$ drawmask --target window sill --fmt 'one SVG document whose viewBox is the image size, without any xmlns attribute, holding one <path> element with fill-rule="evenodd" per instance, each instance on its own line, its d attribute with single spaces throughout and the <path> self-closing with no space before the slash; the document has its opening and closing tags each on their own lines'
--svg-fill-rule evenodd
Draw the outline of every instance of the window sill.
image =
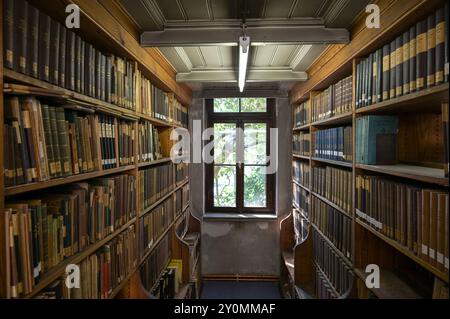
<svg viewBox="0 0 450 319">
<path fill-rule="evenodd" d="M 277 215 L 275 214 L 250 214 L 228 213 L 205 213 L 203 216 L 203 220 L 206 221 L 273 221 L 278 219 Z"/>
</svg>

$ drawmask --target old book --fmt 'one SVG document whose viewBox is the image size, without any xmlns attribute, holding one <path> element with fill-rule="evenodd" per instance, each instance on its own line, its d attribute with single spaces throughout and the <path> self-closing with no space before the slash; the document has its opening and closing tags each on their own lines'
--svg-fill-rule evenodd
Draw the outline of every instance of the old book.
<svg viewBox="0 0 450 319">
<path fill-rule="evenodd" d="M 447 83 L 449 80 L 449 72 L 450 68 L 449 63 L 449 35 L 448 30 L 449 32 L 449 4 L 450 3 L 446 2 L 444 8 L 445 32 L 444 30 L 444 44 L 445 42 L 444 49 L 445 53 L 444 54 L 444 81 Z"/>
<path fill-rule="evenodd" d="M 38 174 L 37 159 L 35 149 L 38 146 L 34 144 L 33 139 L 31 122 L 30 115 L 29 111 L 25 110 L 21 108 L 21 113 L 23 129 L 23 143 L 26 149 L 26 155 L 28 158 L 29 167 L 27 167 L 26 171 L 27 181 L 30 183 L 38 181 Z"/>
<path fill-rule="evenodd" d="M 436 20 L 436 32 L 435 55 L 436 53 L 435 62 L 436 62 L 435 69 L 435 83 L 436 85 L 440 84 L 444 82 L 445 52 L 445 24 L 444 7 L 437 9 L 435 18 Z"/>
<path fill-rule="evenodd" d="M 55 177 L 59 174 L 56 168 L 55 157 L 54 159 L 53 148 L 54 148 L 53 143 L 53 138 L 50 119 L 49 107 L 46 105 L 42 105 L 42 114 L 43 126 L 45 138 L 45 142 L 46 148 L 49 167 L 49 172 L 51 177 Z"/>
<path fill-rule="evenodd" d="M 419 22 L 416 26 L 416 42 L 417 46 L 416 53 L 416 89 L 419 90 L 423 89 L 426 85 L 427 73 L 427 21 L 426 19 Z"/>
<path fill-rule="evenodd" d="M 432 191 L 430 198 L 430 217 L 429 228 L 430 226 L 429 233 L 429 251 L 428 249 L 429 257 L 429 263 L 437 267 L 437 245 L 438 231 L 437 227 L 438 219 L 438 192 Z"/>
<path fill-rule="evenodd" d="M 81 42 L 82 42 L 81 38 L 77 35 L 75 35 L 75 76 L 74 74 L 75 80 L 75 91 L 77 92 L 81 92 L 81 75 L 82 77 L 81 70 L 81 53 L 82 47 Z"/>
<path fill-rule="evenodd" d="M 66 86 L 66 67 L 67 63 L 66 59 L 67 57 L 66 53 L 67 49 L 67 29 L 62 25 L 60 25 L 60 29 L 59 60 L 59 83 L 58 85 L 63 88 L 67 87 Z"/>
<path fill-rule="evenodd" d="M 4 66 L 10 69 L 14 69 L 15 52 L 14 45 L 14 36 L 15 32 L 14 19 L 14 8 L 15 0 L 4 0 L 3 3 L 3 34 L 4 40 L 3 38 L 4 62 Z"/>
<path fill-rule="evenodd" d="M 403 67 L 402 65 L 403 73 L 403 94 L 405 95 L 410 93 L 410 72 L 409 68 L 410 64 L 410 35 L 409 30 L 403 33 Z"/>
<path fill-rule="evenodd" d="M 445 254 L 445 231 L 446 213 L 448 216 L 448 211 L 446 211 L 448 198 L 448 194 L 438 193 L 437 221 L 437 235 L 436 254 L 437 268 L 441 270 L 441 271 L 445 271 L 445 262 L 444 258 Z"/>
<path fill-rule="evenodd" d="M 38 79 L 39 75 L 39 71 L 38 67 L 39 59 L 39 10 L 29 4 L 28 9 L 28 33 L 29 37 L 28 42 L 28 53 L 27 74 Z"/>
<path fill-rule="evenodd" d="M 417 47 L 416 32 L 416 27 L 412 26 L 409 31 L 409 36 L 410 40 L 409 45 L 409 57 L 410 55 L 409 64 L 409 79 L 410 83 L 409 90 L 412 94 L 416 89 L 416 74 L 417 76 L 416 69 L 416 51 Z"/>
<path fill-rule="evenodd" d="M 75 91 L 76 87 L 76 81 L 75 77 L 76 73 L 75 71 L 76 47 L 75 43 L 76 41 L 76 35 L 71 31 L 67 30 L 66 33 L 67 40 L 66 53 L 66 88 L 70 90 Z"/>
<path fill-rule="evenodd" d="M 49 82 L 50 80 L 50 53 L 51 45 L 50 40 L 51 42 L 51 29 L 52 19 L 48 16 L 41 12 L 40 11 L 39 20 L 39 79 Z"/>
<path fill-rule="evenodd" d="M 444 156 L 444 169 L 445 177 L 449 177 L 449 145 L 448 147 L 449 139 L 449 125 L 448 127 L 449 114 L 448 110 L 449 110 L 448 102 L 444 103 L 442 103 L 442 128 L 443 134 Z"/>
<path fill-rule="evenodd" d="M 60 47 L 60 30 L 62 26 L 56 21 L 52 20 L 51 26 L 51 30 L 50 45 L 51 45 L 50 52 L 50 82 L 55 85 L 59 85 L 59 65 L 60 51 L 59 53 Z"/>
<path fill-rule="evenodd" d="M 55 165 L 55 169 L 57 173 L 57 176 L 62 176 L 63 174 L 63 170 L 62 157 L 59 144 L 58 127 L 56 113 L 56 108 L 54 107 L 49 107 L 50 122 L 51 128 L 52 138 L 52 142 L 53 156 Z"/>
<path fill-rule="evenodd" d="M 436 82 L 436 76 L 435 72 L 436 62 L 436 18 L 435 14 L 430 14 L 427 19 L 427 69 L 426 86 L 429 87 L 434 86 Z"/>
<path fill-rule="evenodd" d="M 68 144 L 65 120 L 64 109 L 58 106 L 55 111 L 56 115 L 57 124 L 58 138 L 58 142 L 59 150 L 61 158 L 62 172 L 64 176 L 72 175 L 72 168 L 71 170 L 72 165 L 70 159 L 69 142 Z"/>
<path fill-rule="evenodd" d="M 383 46 L 383 60 L 382 67 L 383 65 L 382 74 L 382 80 L 383 84 L 382 93 L 382 101 L 390 99 L 389 98 L 390 86 L 390 46 L 391 45 L 387 44 Z"/>
<path fill-rule="evenodd" d="M 390 85 L 389 98 L 391 99 L 395 97 L 396 95 L 396 42 L 395 40 L 390 43 L 390 81 L 389 79 Z"/>
<path fill-rule="evenodd" d="M 396 58 L 395 65 L 395 77 L 396 81 L 395 86 L 395 96 L 398 97 L 403 95 L 403 38 L 402 36 L 398 36 L 395 41 L 395 60 Z"/>
<path fill-rule="evenodd" d="M 14 58 L 14 69 L 19 72 L 23 73 L 27 73 L 28 55 L 27 49 L 28 43 L 28 8 L 29 6 L 27 1 L 23 0 L 16 0 L 14 6 L 14 37 L 15 35 L 14 47 L 15 53 Z"/>
</svg>

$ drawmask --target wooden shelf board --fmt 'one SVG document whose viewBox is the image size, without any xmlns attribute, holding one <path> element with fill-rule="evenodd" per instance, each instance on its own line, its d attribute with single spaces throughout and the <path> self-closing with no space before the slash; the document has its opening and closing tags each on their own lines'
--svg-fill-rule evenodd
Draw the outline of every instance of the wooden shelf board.
<svg viewBox="0 0 450 319">
<path fill-rule="evenodd" d="M 367 288 L 371 291 L 380 299 L 422 299 L 422 297 L 411 287 L 397 275 L 393 272 L 389 270 L 385 269 L 380 269 L 380 288 Z M 360 269 L 355 268 L 354 272 L 359 278 L 365 282 L 368 275 Z"/>
<path fill-rule="evenodd" d="M 311 222 L 312 227 L 316 230 L 319 234 L 330 246 L 339 256 L 350 268 L 353 268 L 352 263 L 352 261 L 347 258 L 335 245 L 326 235 L 322 233 L 320 229 L 313 223 Z"/>
<path fill-rule="evenodd" d="M 293 183 L 300 187 L 301 188 L 308 192 L 310 192 L 310 189 L 307 187 L 294 180 L 293 179 Z"/>
<path fill-rule="evenodd" d="M 357 109 L 355 114 L 375 114 L 379 113 L 388 114 L 413 113 L 419 112 L 420 113 L 441 113 L 441 103 L 449 98 L 448 91 L 449 93 L 449 83 L 439 85 L 406 95 L 381 102 L 376 104 Z"/>
<path fill-rule="evenodd" d="M 347 124 L 351 124 L 353 119 L 353 115 L 352 111 L 347 113 L 341 114 L 325 119 L 317 121 L 311 124 L 311 126 L 320 127 L 328 127 L 336 125 Z"/>
<path fill-rule="evenodd" d="M 394 176 L 401 177 L 418 181 L 445 186 L 449 186 L 448 178 L 444 177 L 444 170 L 420 166 L 408 165 L 404 164 L 390 165 L 372 165 L 356 164 L 355 167 L 361 169 L 369 171 L 381 173 Z"/>
<path fill-rule="evenodd" d="M 351 219 L 353 218 L 350 213 L 345 210 L 325 197 L 316 193 L 311 191 L 311 194 L 319 199 L 325 203 L 341 213 Z"/>
<path fill-rule="evenodd" d="M 52 84 L 6 68 L 4 68 L 4 77 L 6 82 L 13 81 L 26 84 L 40 88 L 61 92 L 61 98 L 66 99 L 68 98 L 75 103 L 77 102 L 84 103 L 91 105 L 99 111 L 112 114 L 116 116 L 132 117 L 138 119 L 142 119 L 148 121 L 157 126 L 168 127 L 173 127 L 174 125 L 159 119 L 157 119 L 147 115 L 138 113 L 134 111 L 88 96 L 56 86 Z"/>
<path fill-rule="evenodd" d="M 359 225 L 397 250 L 401 253 L 408 257 L 418 264 L 432 273 L 447 283 L 449 282 L 449 278 L 448 273 L 443 272 L 435 267 L 426 262 L 405 247 L 400 244 L 394 240 L 391 239 L 377 231 L 362 221 L 355 217 L 356 224 Z"/>
<path fill-rule="evenodd" d="M 11 187 L 5 188 L 5 196 L 11 196 L 44 189 L 48 188 L 82 181 L 95 178 L 102 177 L 109 175 L 120 173 L 128 171 L 135 169 L 135 165 L 126 166 L 112 169 L 99 171 L 83 174 L 74 175 L 62 178 L 52 179 L 48 181 L 19 185 Z"/>
<path fill-rule="evenodd" d="M 68 258 L 57 265 L 44 274 L 42 280 L 34 287 L 32 292 L 23 298 L 28 299 L 32 298 L 35 296 L 41 291 L 64 274 L 66 269 L 67 265 L 72 264 L 77 264 L 87 257 L 91 255 L 118 235 L 127 229 L 136 222 L 136 218 L 133 218 L 127 223 L 116 231 L 103 239 L 91 245 L 81 252 L 75 255 Z"/>
<path fill-rule="evenodd" d="M 298 159 L 309 160 L 310 160 L 310 156 L 304 155 L 293 154 L 293 157 Z"/>
<path fill-rule="evenodd" d="M 297 127 L 295 127 L 294 126 L 293 131 L 309 131 L 310 127 L 310 124 L 305 124 L 305 125 Z"/>
<path fill-rule="evenodd" d="M 351 162 L 338 161 L 334 160 L 320 158 L 316 157 L 312 157 L 312 160 L 318 162 L 334 165 L 343 167 L 352 168 L 352 166 L 353 166 Z"/>
<path fill-rule="evenodd" d="M 289 275 L 294 283 L 295 281 L 295 263 L 294 256 L 293 252 L 289 252 L 285 251 L 281 253 L 283 254 L 282 255 L 285 266 L 288 271 Z"/>
<path fill-rule="evenodd" d="M 161 158 L 163 159 L 156 160 L 149 162 L 144 162 L 137 164 L 138 168 L 148 167 L 150 166 L 154 166 L 159 164 L 166 163 L 171 161 L 171 158 Z"/>
</svg>

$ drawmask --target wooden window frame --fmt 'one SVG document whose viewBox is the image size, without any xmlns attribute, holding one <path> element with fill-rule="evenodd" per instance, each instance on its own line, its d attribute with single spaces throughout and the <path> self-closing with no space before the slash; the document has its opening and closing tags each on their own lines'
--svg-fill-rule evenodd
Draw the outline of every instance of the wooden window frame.
<svg viewBox="0 0 450 319">
<path fill-rule="evenodd" d="M 275 214 L 275 197 L 276 187 L 275 182 L 277 173 L 266 175 L 266 207 L 244 207 L 244 171 L 245 165 L 236 164 L 236 207 L 214 207 L 214 163 L 205 164 L 205 207 L 207 213 L 218 214 L 222 213 L 239 214 Z M 205 103 L 207 118 L 207 127 L 210 128 L 216 123 L 235 123 L 237 127 L 243 128 L 244 123 L 267 123 L 267 155 L 270 151 L 270 129 L 276 127 L 276 119 L 275 114 L 276 100 L 272 98 L 267 98 L 267 108 L 266 112 L 241 113 L 233 112 L 214 112 L 214 99 L 206 99 Z"/>
</svg>

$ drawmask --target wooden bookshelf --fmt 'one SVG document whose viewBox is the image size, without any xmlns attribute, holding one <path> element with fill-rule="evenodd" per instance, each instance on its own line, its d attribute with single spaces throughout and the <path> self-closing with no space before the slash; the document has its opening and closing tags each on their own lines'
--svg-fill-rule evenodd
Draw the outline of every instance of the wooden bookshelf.
<svg viewBox="0 0 450 319">
<path fill-rule="evenodd" d="M 441 113 L 441 102 L 449 98 L 449 83 L 445 83 L 440 85 L 425 89 L 399 97 L 394 98 L 362 108 L 356 110 L 356 114 L 360 115 L 367 114 L 393 114 L 417 112 L 418 113 Z"/>
<path fill-rule="evenodd" d="M 416 263 L 420 265 L 447 283 L 449 282 L 449 277 L 448 273 L 443 272 L 435 267 L 431 265 L 416 255 L 411 251 L 402 245 L 386 236 L 382 234 L 373 228 L 357 218 L 355 218 L 356 224 L 362 227 L 386 243 L 394 248 L 399 252 L 404 255 L 408 257 Z"/>
<path fill-rule="evenodd" d="M 333 207 L 334 209 L 338 211 L 342 214 L 346 216 L 351 219 L 353 218 L 351 214 L 330 200 L 325 197 L 314 192 L 311 192 L 312 196 L 316 197 L 317 198 L 328 205 L 329 206 Z"/>
<path fill-rule="evenodd" d="M 293 157 L 298 159 L 309 160 L 310 158 L 309 156 L 305 155 L 293 154 Z"/>
<path fill-rule="evenodd" d="M 295 127 L 294 126 L 293 131 L 309 131 L 310 127 L 310 124 L 307 124 L 299 127 Z"/>
<path fill-rule="evenodd" d="M 293 180 L 293 183 L 300 187 L 301 188 L 308 192 L 310 192 L 310 189 L 307 187 L 301 184 L 295 180 Z"/>
<path fill-rule="evenodd" d="M 448 187 L 448 179 L 444 175 L 444 170 L 422 166 L 418 166 L 402 164 L 392 165 L 370 165 L 356 164 L 355 166 L 356 168 L 373 172 L 409 179 L 416 181 Z"/>
<path fill-rule="evenodd" d="M 188 107 L 192 102 L 192 92 L 186 85 L 176 83 L 176 72 L 161 56 L 158 50 L 141 48 L 136 38 L 132 37 L 129 29 L 119 22 L 120 18 L 112 16 L 104 4 L 95 2 L 74 1 L 81 9 L 82 26 L 76 33 L 89 42 L 95 44 L 96 48 L 101 50 L 135 62 L 140 72 L 162 91 L 173 93 L 176 99 Z M 1 21 L 0 27 L 0 135 L 3 139 L 3 112 L 4 95 L 33 95 L 55 101 L 55 105 L 79 105 L 78 111 L 90 114 L 106 114 L 118 119 L 122 119 L 135 123 L 142 121 L 149 122 L 164 133 L 163 139 L 169 138 L 171 130 L 184 127 L 176 123 L 166 121 L 144 114 L 46 82 L 4 67 L 3 62 L 3 1 L 0 0 Z M 137 176 L 139 169 L 172 162 L 170 158 L 166 157 L 155 161 L 135 164 L 87 173 L 52 179 L 46 181 L 4 188 L 3 174 L 0 174 L 0 210 L 3 215 L 4 201 L 15 200 L 18 196 L 47 191 L 52 188 L 122 173 Z M 136 241 L 139 237 L 139 218 L 153 209 L 166 200 L 172 200 L 176 191 L 189 183 L 189 178 L 177 184 L 174 173 L 173 188 L 157 202 L 144 210 L 138 200 L 138 191 L 132 200 L 136 201 L 137 216 L 108 236 L 58 264 L 43 275 L 42 279 L 25 298 L 33 298 L 49 285 L 64 276 L 66 266 L 70 264 L 78 264 L 133 225 L 136 231 Z M 65 20 L 65 6 L 71 2 L 65 0 L 57 1 L 38 1 L 30 0 L 31 4 L 61 23 Z M 8 267 L 4 251 L 4 236 L 0 236 L 0 298 L 6 296 L 7 283 L 2 280 L 7 277 Z M 110 293 L 110 298 L 116 297 L 135 275 L 143 261 L 138 256 L 137 265 Z M 169 226 L 151 249 L 145 252 L 145 256 L 149 255 L 163 238 L 172 232 L 182 213 Z M 3 161 L 4 145 L 3 140 L 0 146 L 0 168 L 3 172 L 4 165 Z M 165 140 L 161 142 L 163 148 L 171 147 L 171 143 Z M 0 229 L 4 230 L 4 218 L 0 218 Z M 136 137 L 134 158 L 137 159 L 137 139 Z M 26 93 L 29 88 L 34 94 Z M 4 86 L 4 83 L 13 85 Z M 187 205 L 182 212 L 187 210 Z M 196 227 L 201 228 L 199 223 Z"/>
</svg>

